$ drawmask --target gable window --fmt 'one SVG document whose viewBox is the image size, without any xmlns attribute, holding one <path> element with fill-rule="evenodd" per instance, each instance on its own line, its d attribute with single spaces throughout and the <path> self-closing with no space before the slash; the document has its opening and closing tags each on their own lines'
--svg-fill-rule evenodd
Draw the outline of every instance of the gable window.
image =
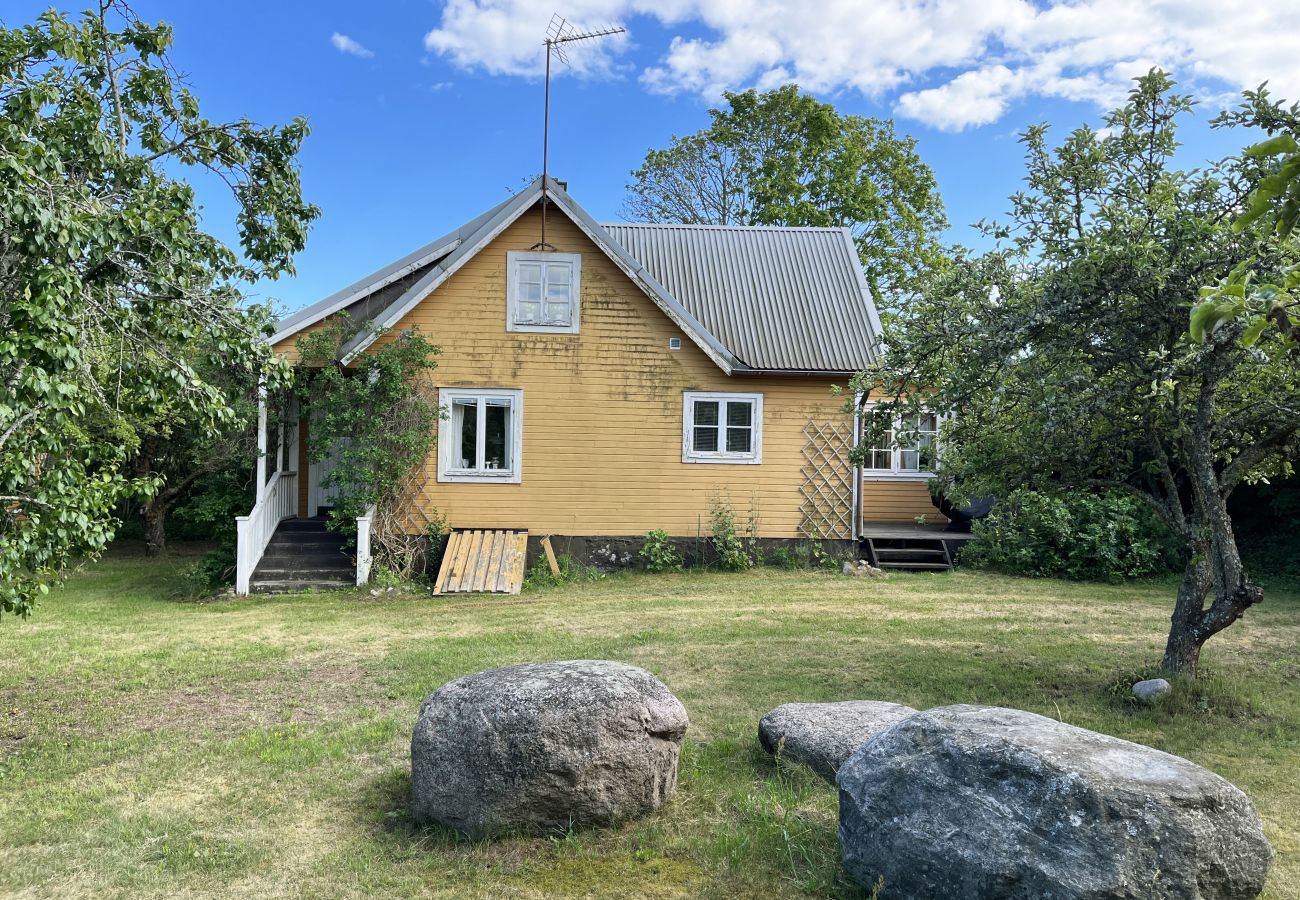
<svg viewBox="0 0 1300 900">
<path fill-rule="evenodd" d="M 870 403 L 862 409 L 862 439 L 869 443 L 863 465 L 865 477 L 886 478 L 931 478 L 938 451 L 939 418 L 935 413 L 904 414 L 896 415 L 882 411 L 876 411 Z"/>
<path fill-rule="evenodd" d="M 733 393 L 685 392 L 683 412 L 683 463 L 725 463 L 756 464 L 761 462 L 762 394 Z"/>
<path fill-rule="evenodd" d="M 524 252 L 507 253 L 508 268 L 507 281 L 507 332 L 578 333 L 581 263 L 580 254 Z"/>
<path fill-rule="evenodd" d="M 438 480 L 489 483 L 517 483 L 521 482 L 522 390 L 447 388 L 440 391 L 440 403 L 447 414 L 439 423 Z"/>
</svg>

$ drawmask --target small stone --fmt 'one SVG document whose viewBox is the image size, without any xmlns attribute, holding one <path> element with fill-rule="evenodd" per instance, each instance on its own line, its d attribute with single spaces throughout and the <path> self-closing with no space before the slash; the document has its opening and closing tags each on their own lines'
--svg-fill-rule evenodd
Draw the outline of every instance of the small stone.
<svg viewBox="0 0 1300 900">
<path fill-rule="evenodd" d="M 764 715 L 759 724 L 759 743 L 769 752 L 807 764 L 827 780 L 833 782 L 838 768 L 859 746 L 896 723 L 916 713 L 915 709 L 895 703 L 879 701 L 843 701 L 827 703 L 790 703 L 781 706 Z"/>
<path fill-rule="evenodd" d="M 845 561 L 842 565 L 842 574 L 848 576 L 852 576 L 857 574 L 856 569 L 851 562 Z"/>
<path fill-rule="evenodd" d="M 1141 702 L 1152 704 L 1162 697 L 1168 694 L 1172 689 L 1170 683 L 1164 679 L 1157 678 L 1141 681 L 1133 685 L 1132 691 L 1134 696 Z"/>
</svg>

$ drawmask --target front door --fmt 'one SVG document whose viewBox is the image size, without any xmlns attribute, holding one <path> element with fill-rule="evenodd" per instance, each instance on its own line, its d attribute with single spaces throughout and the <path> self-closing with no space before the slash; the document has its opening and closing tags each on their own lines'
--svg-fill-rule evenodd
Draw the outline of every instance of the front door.
<svg viewBox="0 0 1300 900">
<path fill-rule="evenodd" d="M 309 467 L 308 516 L 313 517 L 317 516 L 321 507 L 330 507 L 337 496 L 337 486 L 322 486 L 322 482 L 332 473 L 338 464 L 345 441 L 340 441 L 331 450 L 330 454 L 323 460 L 311 462 Z"/>
</svg>

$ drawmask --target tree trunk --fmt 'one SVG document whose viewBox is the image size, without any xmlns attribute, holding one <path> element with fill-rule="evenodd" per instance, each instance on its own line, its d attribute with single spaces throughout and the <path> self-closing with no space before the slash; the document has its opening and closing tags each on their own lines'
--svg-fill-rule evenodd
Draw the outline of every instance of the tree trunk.
<svg viewBox="0 0 1300 900">
<path fill-rule="evenodd" d="M 1197 637 L 1198 625 L 1203 613 L 1204 602 L 1210 586 L 1209 572 L 1203 554 L 1197 554 L 1187 563 L 1178 591 L 1175 610 L 1171 618 L 1171 625 L 1161 667 L 1166 673 L 1194 678 L 1196 674 L 1201 646 L 1204 640 Z"/>
<path fill-rule="evenodd" d="M 156 556 L 165 553 L 166 549 L 165 523 L 167 510 L 167 506 L 156 499 L 143 505 L 141 511 L 144 528 L 145 550 L 147 556 Z"/>
<path fill-rule="evenodd" d="M 1213 421 L 1215 373 L 1211 368 L 1198 400 L 1196 424 L 1186 439 L 1187 463 L 1194 514 L 1191 518 L 1195 538 L 1190 559 L 1179 592 L 1162 666 L 1169 673 L 1195 678 L 1201 646 L 1210 638 L 1241 618 L 1249 607 L 1263 600 L 1263 590 L 1251 581 L 1242 564 L 1227 506 L 1232 485 L 1221 485 L 1215 464 L 1216 456 L 1210 444 L 1211 425 Z M 1213 601 L 1207 609 L 1205 601 L 1212 587 Z"/>
</svg>

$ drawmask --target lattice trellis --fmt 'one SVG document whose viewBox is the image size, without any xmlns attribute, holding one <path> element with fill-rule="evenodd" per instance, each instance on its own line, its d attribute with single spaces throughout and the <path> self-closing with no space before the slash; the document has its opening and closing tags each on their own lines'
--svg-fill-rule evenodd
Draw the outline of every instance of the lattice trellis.
<svg viewBox="0 0 1300 900">
<path fill-rule="evenodd" d="M 800 533 L 806 537 L 848 540 L 852 537 L 852 469 L 848 459 L 852 444 L 852 425 L 848 422 L 817 421 L 811 418 L 802 431 L 805 437 L 800 490 L 802 496 Z"/>
</svg>

